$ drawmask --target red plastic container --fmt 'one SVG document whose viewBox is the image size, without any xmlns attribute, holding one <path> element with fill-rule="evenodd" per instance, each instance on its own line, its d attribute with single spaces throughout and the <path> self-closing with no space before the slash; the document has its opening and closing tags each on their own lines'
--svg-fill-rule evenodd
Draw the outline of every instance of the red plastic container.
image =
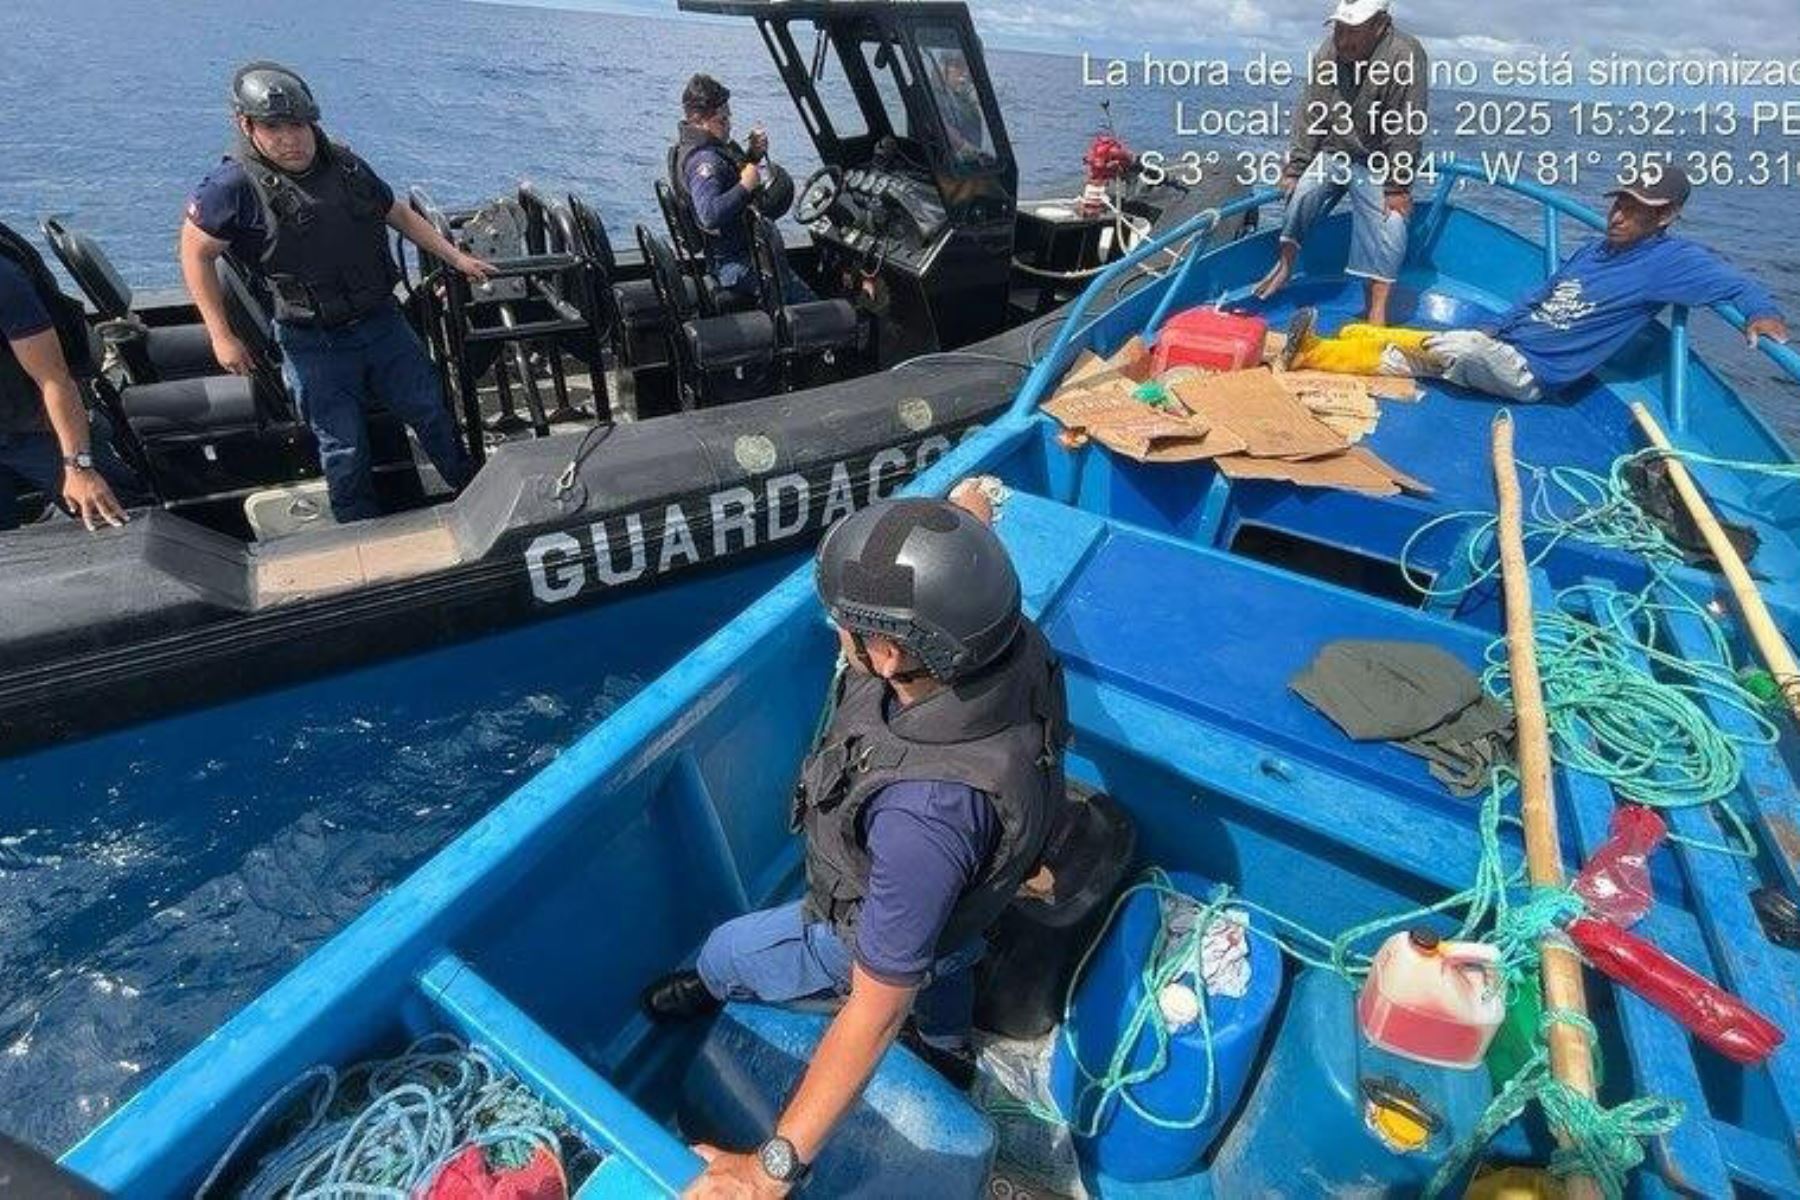
<svg viewBox="0 0 1800 1200">
<path fill-rule="evenodd" d="M 1393 934 L 1376 953 L 1358 998 L 1357 1012 L 1362 1033 L 1376 1046 L 1415 1061 L 1456 1069 L 1477 1068 L 1505 1016 L 1505 988 L 1498 968 L 1499 951 L 1485 944 L 1442 941 L 1428 928 Z"/>
<path fill-rule="evenodd" d="M 1156 335 L 1152 366 L 1157 373 L 1176 366 L 1194 366 L 1217 372 L 1240 370 L 1262 362 L 1268 323 L 1261 317 L 1230 313 L 1207 305 L 1178 313 L 1167 319 Z"/>
</svg>

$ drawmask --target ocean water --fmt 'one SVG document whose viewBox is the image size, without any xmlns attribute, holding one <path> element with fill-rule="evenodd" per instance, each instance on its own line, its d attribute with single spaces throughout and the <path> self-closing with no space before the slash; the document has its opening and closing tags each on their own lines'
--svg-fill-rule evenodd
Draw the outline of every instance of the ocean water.
<svg viewBox="0 0 1800 1200">
<path fill-rule="evenodd" d="M 0 762 L 0 1130 L 59 1153 L 445 843 L 504 798 L 795 564 L 791 553 L 476 640 Z"/>
<path fill-rule="evenodd" d="M 652 653 L 631 656 L 579 618 L 509 635 L 499 649 L 465 647 L 0 765 L 0 1127 L 57 1152 L 622 700 L 665 664 Z M 817 164 L 761 42 L 747 22 L 678 20 L 439 0 L 7 0 L 0 68 L 0 218 L 23 228 L 54 211 L 98 238 L 134 287 L 173 287 L 175 234 L 187 192 L 229 143 L 225 88 L 234 65 L 251 57 L 278 57 L 305 71 L 325 106 L 325 122 L 400 188 L 417 185 L 442 204 L 463 204 L 511 190 L 521 178 L 592 199 L 623 243 L 633 222 L 656 221 L 653 198 L 683 81 L 704 68 L 731 83 L 739 124 L 765 123 L 777 158 L 801 177 Z M 993 50 L 988 56 L 1028 194 L 1066 190 L 1103 115 L 1077 58 Z M 1794 239 L 1795 190 L 1737 188 L 1706 191 L 1692 206 L 1685 229 L 1757 273 L 1800 315 L 1800 244 Z M 1800 433 L 1800 392 L 1703 320 L 1697 342 L 1791 439 Z M 1212 149 L 1174 137 L 1174 92 L 1115 92 L 1111 120 L 1135 149 Z M 687 645 L 727 609 L 694 615 Z M 1500 198 L 1496 211 L 1525 222 L 1532 210 Z M 1261 98 L 1242 90 L 1209 99 L 1236 106 Z M 1578 192 L 1598 204 L 1598 180 Z"/>
</svg>

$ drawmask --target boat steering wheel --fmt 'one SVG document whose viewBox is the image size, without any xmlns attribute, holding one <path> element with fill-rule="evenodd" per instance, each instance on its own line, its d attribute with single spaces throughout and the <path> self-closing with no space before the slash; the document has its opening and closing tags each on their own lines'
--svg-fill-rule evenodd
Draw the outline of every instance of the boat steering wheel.
<svg viewBox="0 0 1800 1200">
<path fill-rule="evenodd" d="M 842 192 L 844 180 L 842 169 L 834 165 L 825 165 L 816 170 L 808 177 L 801 190 L 800 198 L 795 207 L 795 220 L 802 225 L 810 225 L 828 213 Z"/>
</svg>

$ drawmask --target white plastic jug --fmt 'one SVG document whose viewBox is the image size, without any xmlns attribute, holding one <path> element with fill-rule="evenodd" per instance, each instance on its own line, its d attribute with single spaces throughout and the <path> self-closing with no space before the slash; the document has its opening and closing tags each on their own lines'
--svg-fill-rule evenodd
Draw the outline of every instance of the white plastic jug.
<svg viewBox="0 0 1800 1200">
<path fill-rule="evenodd" d="M 1455 1069 L 1471 1069 L 1480 1066 L 1487 1048 L 1505 1016 L 1505 989 L 1496 948 L 1478 943 L 1443 941 L 1430 929 L 1417 929 L 1392 935 L 1378 950 L 1357 1002 L 1358 1021 L 1364 1034 L 1375 1046 L 1417 1061 Z"/>
</svg>

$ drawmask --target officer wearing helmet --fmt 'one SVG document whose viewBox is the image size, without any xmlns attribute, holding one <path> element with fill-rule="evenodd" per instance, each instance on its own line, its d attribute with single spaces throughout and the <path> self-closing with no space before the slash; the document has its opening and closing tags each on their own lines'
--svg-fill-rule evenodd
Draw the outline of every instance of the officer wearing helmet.
<svg viewBox="0 0 1800 1200">
<path fill-rule="evenodd" d="M 799 1179 L 854 1101 L 896 1034 L 949 1078 L 966 1087 L 975 1072 L 967 1041 L 975 1004 L 972 973 L 988 931 L 1038 864 L 1064 791 L 1063 754 L 1068 735 L 1061 670 L 1041 632 L 1022 614 L 1019 579 L 1001 543 L 978 515 L 945 500 L 901 499 L 878 503 L 843 520 L 826 535 L 816 556 L 816 584 L 847 665 L 835 681 L 830 715 L 801 768 L 793 808 L 793 827 L 804 835 L 807 888 L 804 900 L 730 920 L 708 936 L 693 970 L 665 976 L 645 990 L 644 1007 L 657 1020 L 702 1016 L 731 999 L 779 1003 L 832 995 L 847 997 L 791 1102 L 755 1155 L 700 1149 L 710 1164 L 689 1195 L 780 1195 Z"/>
<path fill-rule="evenodd" d="M 275 302 L 275 331 L 287 387 L 317 440 L 334 518 L 341 523 L 380 515 L 369 457 L 366 405 L 375 398 L 408 424 L 448 485 L 460 489 L 474 473 L 434 371 L 393 296 L 398 274 L 387 240 L 390 227 L 471 279 L 487 278 L 492 266 L 455 248 L 409 206 L 354 152 L 324 137 L 314 96 L 299 75 L 275 62 L 257 61 L 238 69 L 231 87 L 237 134 L 234 150 L 203 180 L 189 201 L 179 240 L 183 276 L 207 327 L 215 356 L 225 370 L 244 375 L 253 368 L 250 352 L 231 330 L 214 261 L 223 253 L 267 282 Z"/>
<path fill-rule="evenodd" d="M 748 221 L 753 209 L 770 219 L 778 219 L 792 202 L 793 183 L 786 173 L 769 161 L 767 136 L 759 130 L 753 131 L 747 148 L 731 141 L 730 90 L 708 74 L 695 74 L 689 81 L 682 95 L 683 115 L 675 144 L 669 150 L 669 182 L 680 203 L 686 206 L 707 238 L 708 269 L 723 288 L 756 300 L 759 278 L 752 255 Z M 793 271 L 783 269 L 785 305 L 816 299 L 814 293 Z"/>
</svg>

